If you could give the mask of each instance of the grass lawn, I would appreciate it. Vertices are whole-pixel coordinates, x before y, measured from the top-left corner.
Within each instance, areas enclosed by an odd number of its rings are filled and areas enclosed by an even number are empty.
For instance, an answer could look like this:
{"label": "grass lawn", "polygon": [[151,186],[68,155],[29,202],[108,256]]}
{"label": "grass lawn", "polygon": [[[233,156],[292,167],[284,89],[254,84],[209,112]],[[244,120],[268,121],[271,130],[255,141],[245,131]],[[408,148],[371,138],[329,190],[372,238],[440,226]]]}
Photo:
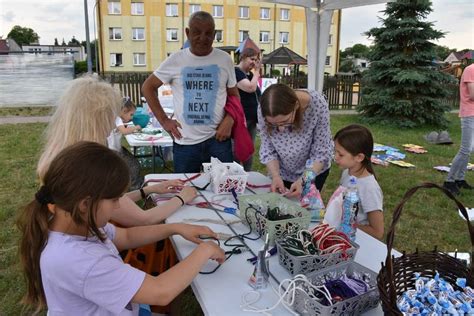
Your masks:
{"label": "grass lawn", "polygon": [[[35,168],[41,146],[41,138],[46,124],[24,124],[20,125],[0,125],[0,143],[3,149],[0,153],[0,206],[0,315],[19,315],[21,308],[19,302],[24,290],[24,284],[18,269],[17,246],[17,233],[14,223],[18,208],[30,200],[38,186],[35,174]],[[417,184],[427,181],[441,183],[446,175],[431,168],[437,165],[448,165],[458,150],[460,135],[460,127],[459,120],[455,114],[449,114],[451,123],[448,129],[455,144],[450,146],[427,144],[422,137],[433,129],[427,128],[403,129],[382,125],[371,125],[370,127],[376,142],[402,149],[402,144],[411,143],[424,146],[428,150],[427,154],[419,155],[407,153],[406,161],[417,166],[413,169],[405,169],[392,165],[388,167],[375,166],[377,177],[384,193],[385,225],[387,230],[391,222],[392,211],[407,190]],[[424,191],[420,192],[406,205],[395,235],[395,247],[399,250],[411,251],[418,247],[423,250],[431,250],[435,244],[443,251],[469,251],[470,245],[466,225],[458,215],[453,203],[438,191]],[[360,123],[356,115],[333,115],[330,120],[333,134],[342,127],[351,123]],[[338,185],[340,171],[334,164],[322,194],[325,202]],[[463,191],[459,198],[467,207],[474,207],[474,192]],[[254,169],[265,173],[265,168],[255,158]],[[468,182],[474,183],[474,171],[469,171],[466,178]]]}
{"label": "grass lawn", "polygon": [[3,116],[47,116],[51,114],[53,110],[53,107],[47,106],[40,106],[36,107],[26,106],[24,107],[0,107],[0,117]]}

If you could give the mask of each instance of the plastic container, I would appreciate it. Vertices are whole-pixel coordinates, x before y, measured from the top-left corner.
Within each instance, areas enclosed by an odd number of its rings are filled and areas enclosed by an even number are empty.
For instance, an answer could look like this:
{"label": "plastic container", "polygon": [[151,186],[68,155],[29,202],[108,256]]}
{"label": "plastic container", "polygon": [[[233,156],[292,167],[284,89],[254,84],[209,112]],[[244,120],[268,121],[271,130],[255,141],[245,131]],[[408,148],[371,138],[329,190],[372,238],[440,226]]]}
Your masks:
{"label": "plastic container", "polygon": [[[243,223],[250,226],[253,232],[259,233],[263,239],[266,234],[269,233],[269,242],[273,245],[277,239],[285,233],[292,233],[302,229],[308,229],[310,223],[311,215],[309,211],[299,205],[299,203],[292,201],[276,193],[263,193],[265,194],[245,195],[239,197],[239,214]],[[272,208],[277,207],[285,214],[293,215],[293,218],[279,220],[273,221],[269,220],[253,209],[252,206],[258,209],[266,210],[268,207]]]}
{"label": "plastic container", "polygon": [[351,176],[349,181],[349,185],[346,191],[343,199],[343,203],[342,218],[341,223],[337,229],[347,235],[351,241],[355,241],[356,229],[356,220],[357,214],[360,208],[360,200],[358,192],[356,185],[356,177]]}
{"label": "plastic container", "polygon": [[[214,179],[210,174],[211,187],[214,193],[218,194],[227,193],[231,192],[232,188],[238,194],[244,193],[247,184],[248,174],[241,165],[235,162],[230,163],[221,163],[229,169],[233,171],[232,173],[224,177],[219,179]],[[204,173],[211,174],[211,170],[212,166],[211,163],[202,163]]]}
{"label": "plastic container", "polygon": [[144,128],[147,126],[150,120],[150,117],[148,113],[144,112],[144,110],[138,107],[132,119],[134,125],[138,125]]}
{"label": "plastic container", "polygon": [[303,291],[296,291],[294,309],[303,316],[324,315],[359,315],[367,311],[376,307],[379,303],[379,295],[377,287],[377,274],[371,270],[355,262],[350,262],[342,263],[329,268],[323,269],[306,276],[314,286],[323,284],[328,280],[339,278],[343,275],[352,276],[355,274],[367,278],[366,282],[370,285],[370,289],[365,293],[336,303],[331,306],[326,306],[320,303],[320,302]]}
{"label": "plastic container", "polygon": [[306,275],[318,270],[322,269],[344,262],[353,261],[359,248],[358,244],[354,242],[351,242],[352,248],[342,251],[328,254],[318,255],[314,255],[296,256],[291,254],[284,248],[280,244],[278,240],[276,242],[279,258],[279,263],[289,271],[292,276],[299,274],[304,274]]}

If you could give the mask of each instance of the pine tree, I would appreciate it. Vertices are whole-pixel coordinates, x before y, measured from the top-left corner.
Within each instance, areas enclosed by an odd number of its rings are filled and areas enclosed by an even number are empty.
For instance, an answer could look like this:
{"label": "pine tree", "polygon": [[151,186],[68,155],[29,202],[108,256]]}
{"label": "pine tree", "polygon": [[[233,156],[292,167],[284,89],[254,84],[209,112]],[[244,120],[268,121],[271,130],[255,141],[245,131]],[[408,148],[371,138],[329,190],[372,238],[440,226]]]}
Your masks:
{"label": "pine tree", "polygon": [[394,123],[399,126],[410,127],[425,125],[446,126],[447,122],[444,113],[450,109],[448,105],[443,104],[441,99],[448,96],[449,92],[446,88],[446,84],[454,79],[436,69],[431,63],[436,57],[435,44],[429,41],[444,37],[444,33],[433,29],[433,23],[425,20],[428,14],[432,12],[430,0],[398,0],[388,3],[384,12],[386,18],[382,20],[382,27],[371,29],[365,34],[374,38],[374,45],[368,57],[371,61],[370,68],[364,74],[365,82],[362,91],[362,99],[358,111],[370,122]]}

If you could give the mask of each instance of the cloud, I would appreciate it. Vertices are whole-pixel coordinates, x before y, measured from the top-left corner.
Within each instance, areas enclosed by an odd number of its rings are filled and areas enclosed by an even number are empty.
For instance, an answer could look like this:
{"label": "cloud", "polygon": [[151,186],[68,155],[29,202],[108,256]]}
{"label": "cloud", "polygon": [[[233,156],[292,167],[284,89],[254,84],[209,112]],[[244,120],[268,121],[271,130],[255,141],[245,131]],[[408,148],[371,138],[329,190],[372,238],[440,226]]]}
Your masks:
{"label": "cloud", "polygon": [[[437,44],[459,49],[468,48],[474,49],[474,0],[432,0],[432,7],[433,11],[428,15],[426,20],[434,23],[434,29],[447,33],[444,38],[440,39]],[[341,49],[352,46],[358,43],[370,45],[371,41],[365,36],[361,34],[374,27],[379,27],[382,25],[379,19],[384,17],[381,11],[385,9],[385,4],[381,4],[347,9],[342,10],[341,37]]]}
{"label": "cloud", "polygon": [[10,11],[9,11],[5,12],[5,13],[1,15],[2,20],[6,22],[12,22],[14,20],[15,16],[14,12]]}

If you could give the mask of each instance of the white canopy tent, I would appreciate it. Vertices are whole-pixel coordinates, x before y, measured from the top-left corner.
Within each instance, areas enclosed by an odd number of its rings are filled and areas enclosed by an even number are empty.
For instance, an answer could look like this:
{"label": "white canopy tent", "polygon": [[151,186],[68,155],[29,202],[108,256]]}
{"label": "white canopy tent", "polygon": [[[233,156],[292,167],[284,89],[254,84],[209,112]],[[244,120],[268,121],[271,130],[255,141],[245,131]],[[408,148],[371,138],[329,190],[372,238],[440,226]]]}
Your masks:
{"label": "white canopy tent", "polygon": [[308,58],[308,87],[316,90],[322,92],[323,87],[325,60],[328,44],[330,28],[333,12],[335,10],[353,7],[376,4],[389,2],[394,0],[266,0],[263,2],[301,6],[305,8],[306,19]]}

